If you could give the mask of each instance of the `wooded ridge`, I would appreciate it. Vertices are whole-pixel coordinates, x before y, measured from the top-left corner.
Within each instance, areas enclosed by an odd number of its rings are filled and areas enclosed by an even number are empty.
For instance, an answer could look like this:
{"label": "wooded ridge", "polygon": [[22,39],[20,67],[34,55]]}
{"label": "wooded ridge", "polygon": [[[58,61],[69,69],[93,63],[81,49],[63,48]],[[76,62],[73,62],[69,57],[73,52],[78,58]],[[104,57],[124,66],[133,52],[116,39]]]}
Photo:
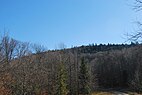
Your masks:
{"label": "wooded ridge", "polygon": [[13,39],[8,36],[4,36],[0,43],[0,94],[3,95],[61,95],[85,95],[90,94],[98,89],[106,89],[111,88],[115,89],[116,88],[127,89],[138,92],[142,91],[142,45],[137,43],[125,44],[112,44],[104,45],[102,44],[98,45],[94,45],[94,44],[86,46],[74,47],[69,49],[53,50],[46,51],[42,46],[38,45],[32,45],[28,43],[24,43]]}

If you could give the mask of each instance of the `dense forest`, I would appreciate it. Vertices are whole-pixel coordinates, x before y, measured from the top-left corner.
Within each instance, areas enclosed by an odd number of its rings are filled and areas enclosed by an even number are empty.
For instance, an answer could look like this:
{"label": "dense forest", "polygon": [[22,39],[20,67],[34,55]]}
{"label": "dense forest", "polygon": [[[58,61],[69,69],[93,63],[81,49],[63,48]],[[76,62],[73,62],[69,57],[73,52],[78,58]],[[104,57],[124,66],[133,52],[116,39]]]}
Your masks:
{"label": "dense forest", "polygon": [[[135,18],[139,20],[135,22],[138,27],[135,32],[131,34],[129,30],[127,36],[127,40],[131,42],[130,44],[115,44],[111,43],[105,44],[95,44],[95,41],[93,44],[71,47],[73,48],[65,48],[63,44],[59,49],[51,50],[47,50],[44,46],[30,43],[28,42],[23,42],[16,40],[12,38],[6,33],[0,37],[0,95],[95,95],[91,93],[93,93],[96,91],[111,91],[109,90],[118,91],[128,91],[142,94],[142,29],[142,25],[141,18]],[[102,14],[103,13],[107,14],[108,9],[100,2],[101,6],[96,3],[97,7],[89,16],[89,11],[96,5],[91,5],[90,10],[85,9],[90,5],[80,5],[80,3],[76,4],[72,3],[73,7],[69,8],[63,7],[61,2],[56,5],[49,3],[52,7],[48,10],[43,4],[40,6],[37,1],[31,1],[25,6],[21,6],[16,0],[16,4],[20,7],[15,6],[13,1],[12,4],[6,3],[7,4],[1,3],[2,7],[8,5],[1,10],[6,14],[2,15],[2,22],[0,23],[11,25],[13,31],[14,27],[18,27],[18,30],[27,31],[22,29],[26,28],[30,28],[29,31],[31,31],[30,24],[36,23],[36,25],[32,25],[31,24],[32,28],[36,27],[40,27],[39,29],[35,28],[36,29],[41,31],[45,29],[41,27],[45,24],[47,28],[53,28],[58,28],[54,35],[53,39],[58,36],[56,32],[59,32],[63,37],[67,34],[62,34],[57,30],[65,26],[64,30],[68,32],[73,31],[72,28],[77,28],[77,30],[73,32],[87,30],[87,34],[91,29],[88,30],[80,25],[73,25],[74,23],[78,24],[83,23],[81,20],[87,21],[83,24],[88,26],[87,27],[94,29],[94,26],[99,28],[103,28],[109,30],[107,27],[113,28],[118,31],[122,29],[117,29],[115,28],[118,24],[118,28],[127,24],[121,17],[112,17],[119,14],[117,9],[124,10],[122,6],[119,8],[115,8],[113,4],[113,6],[109,6],[109,2],[105,4],[110,7],[110,13],[116,15],[109,15],[109,18],[105,15]],[[99,15],[94,12],[96,9],[101,15],[101,17],[106,17],[99,22],[101,23],[94,22],[97,24],[107,24],[113,23],[104,27],[99,27],[88,23],[92,20],[90,17],[95,16],[97,19],[100,18],[98,21],[101,19]],[[134,11],[138,12],[142,12],[142,0],[132,0],[135,4],[125,4],[131,7]],[[39,18],[42,14],[37,12],[40,11],[46,12],[44,10],[51,12],[52,13],[47,13],[48,17],[45,15],[42,16],[43,19]],[[14,20],[17,20],[24,28],[20,28],[16,24]],[[51,24],[55,24],[51,21],[58,22],[55,27]],[[123,14],[125,12],[122,12],[121,16],[128,17],[127,15]],[[126,23],[119,26],[120,21]],[[37,19],[32,16],[37,16],[39,21],[34,21]],[[63,20],[67,20],[67,16],[69,19],[69,23]],[[62,8],[65,9],[66,13],[62,12]],[[141,17],[141,14],[135,14],[139,17]],[[31,17],[28,23],[26,20]],[[117,13],[113,13],[112,8]],[[76,21],[75,17],[81,21]],[[131,17],[129,11],[127,14]],[[22,14],[25,17],[22,20]],[[64,24],[67,24],[71,27],[68,27]],[[38,5],[33,6],[36,2]],[[46,21],[51,22],[49,25]],[[81,6],[85,6],[82,10]],[[116,18],[118,22],[114,22]],[[42,23],[38,23],[41,19]],[[78,26],[81,26],[80,30],[79,30]],[[40,8],[41,6],[43,6],[41,11]],[[104,7],[100,10],[98,10],[99,8]],[[82,20],[81,16],[85,17]],[[67,6],[69,4],[63,3]],[[108,21],[106,23],[102,20]],[[83,15],[80,14],[84,11]],[[51,18],[55,16],[55,19]],[[60,18],[62,21],[58,21]],[[11,22],[11,24],[5,22]],[[94,17],[92,22],[95,20]],[[76,5],[78,9],[75,8]],[[58,10],[56,14],[56,9]],[[65,15],[66,17],[61,17]],[[58,5],[58,7],[54,7]],[[81,9],[80,13],[79,9]],[[113,39],[114,37],[110,38]],[[95,15],[92,14],[95,13]],[[46,17],[46,19],[43,18]],[[110,19],[110,20],[105,19]]]}
{"label": "dense forest", "polygon": [[18,41],[11,38],[7,35],[1,36],[0,45],[0,95],[90,95],[93,91],[103,89],[128,89],[132,91],[141,92],[142,90],[142,68],[141,70],[142,64],[142,45],[137,43],[125,44],[101,44],[99,45],[95,44],[84,46],[69,48],[68,49],[64,48],[59,50],[47,50],[42,46]]}

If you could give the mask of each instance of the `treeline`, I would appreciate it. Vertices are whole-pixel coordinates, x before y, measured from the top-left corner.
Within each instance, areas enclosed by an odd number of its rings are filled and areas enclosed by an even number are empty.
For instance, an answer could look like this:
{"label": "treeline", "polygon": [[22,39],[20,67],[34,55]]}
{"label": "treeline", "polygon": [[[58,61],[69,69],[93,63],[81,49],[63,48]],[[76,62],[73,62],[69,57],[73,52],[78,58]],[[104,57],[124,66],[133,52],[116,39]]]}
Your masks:
{"label": "treeline", "polygon": [[3,95],[88,95],[92,92],[99,89],[116,88],[125,88],[140,92],[142,91],[142,72],[141,67],[142,59],[142,48],[141,44],[136,44],[132,43],[131,45],[96,45],[98,46],[93,45],[80,47],[76,47],[71,49],[66,49],[51,51],[47,51],[43,46],[20,42],[11,38],[7,35],[5,35],[1,38],[0,45],[0,94]]}
{"label": "treeline", "polygon": [[100,45],[94,44],[90,44],[86,46],[83,45],[79,47],[74,47],[70,49],[73,51],[75,50],[78,51],[78,53],[90,53],[90,54],[94,53],[107,51],[116,50],[120,50],[124,48],[127,48],[135,46],[139,44],[138,42],[133,43],[135,42],[131,42],[131,44],[112,44],[108,43],[107,45],[105,44],[98,44]]}
{"label": "treeline", "polygon": [[141,72],[142,70],[140,69],[142,65],[141,66],[142,58],[141,60],[142,54],[142,46],[140,45],[130,48],[127,49],[117,50],[109,52],[110,51],[104,52],[99,52],[96,56],[91,62],[94,72],[97,76],[98,82],[99,87],[106,88],[128,88],[132,90],[138,91],[142,91],[141,86],[142,88],[141,81]]}

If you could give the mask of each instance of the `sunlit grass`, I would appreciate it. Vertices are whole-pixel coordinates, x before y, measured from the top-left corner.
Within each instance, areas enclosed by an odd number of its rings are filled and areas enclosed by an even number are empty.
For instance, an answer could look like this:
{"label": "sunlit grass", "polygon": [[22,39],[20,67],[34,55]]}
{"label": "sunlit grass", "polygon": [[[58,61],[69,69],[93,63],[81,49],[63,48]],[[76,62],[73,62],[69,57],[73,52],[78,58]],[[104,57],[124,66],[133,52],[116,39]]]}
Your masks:
{"label": "sunlit grass", "polygon": [[135,92],[128,92],[129,95],[142,95],[142,94],[139,94]]}
{"label": "sunlit grass", "polygon": [[115,95],[113,93],[109,92],[95,92],[90,95]]}
{"label": "sunlit grass", "polygon": [[[111,92],[95,92],[90,95],[117,95]],[[142,94],[139,94],[135,92],[127,92],[128,95],[142,95]]]}

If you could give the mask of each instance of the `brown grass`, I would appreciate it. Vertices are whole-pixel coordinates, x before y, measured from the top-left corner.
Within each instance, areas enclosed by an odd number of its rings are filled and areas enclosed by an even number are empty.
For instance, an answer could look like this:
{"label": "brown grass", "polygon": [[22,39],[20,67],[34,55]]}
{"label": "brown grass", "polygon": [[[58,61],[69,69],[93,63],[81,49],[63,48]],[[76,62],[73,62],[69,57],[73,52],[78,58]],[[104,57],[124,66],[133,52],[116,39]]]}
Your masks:
{"label": "brown grass", "polygon": [[109,92],[95,92],[90,95],[113,95],[113,93]]}

